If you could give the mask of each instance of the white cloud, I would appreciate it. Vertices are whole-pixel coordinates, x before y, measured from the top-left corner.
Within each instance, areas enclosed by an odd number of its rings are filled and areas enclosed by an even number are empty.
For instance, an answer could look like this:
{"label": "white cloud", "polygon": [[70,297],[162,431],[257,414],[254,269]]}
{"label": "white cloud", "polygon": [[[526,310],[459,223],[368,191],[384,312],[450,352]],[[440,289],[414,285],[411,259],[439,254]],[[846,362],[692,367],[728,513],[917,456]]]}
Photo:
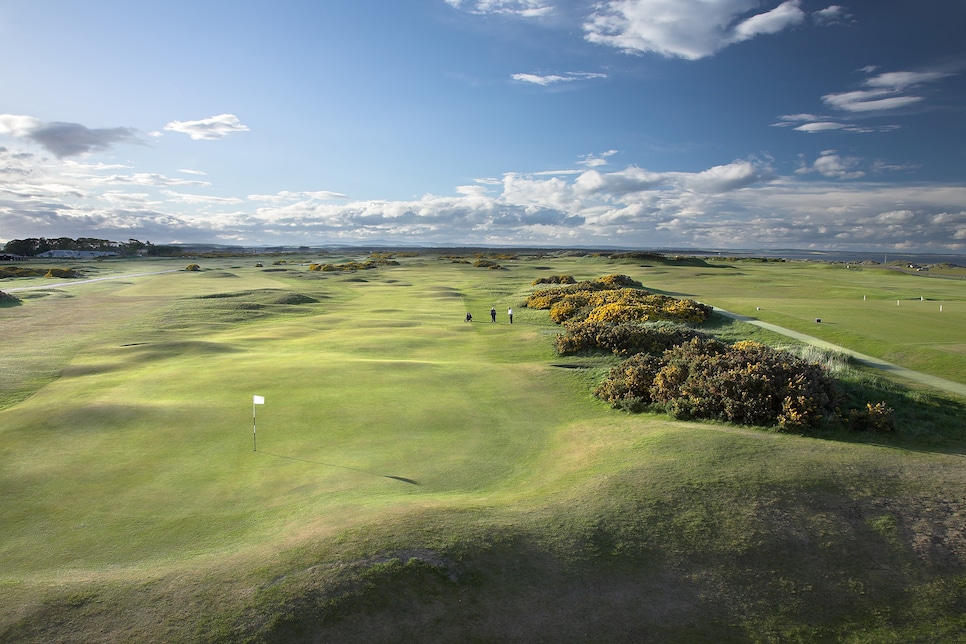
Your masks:
{"label": "white cloud", "polygon": [[159,191],[171,202],[192,204],[239,204],[244,203],[243,199],[232,197],[221,197],[205,195],[198,195],[181,193],[169,190],[163,190]]}
{"label": "white cloud", "polygon": [[735,26],[733,32],[735,41],[747,40],[756,36],[777,33],[789,27],[802,23],[805,17],[804,13],[800,8],[801,0],[788,0],[770,11],[753,16]]}
{"label": "white cloud", "polygon": [[830,5],[829,7],[815,12],[810,15],[816,24],[823,25],[835,25],[846,24],[851,20],[851,16],[848,12],[846,8],[838,5]]}
{"label": "white cloud", "polygon": [[[870,89],[828,94],[821,98],[824,102],[834,108],[851,112],[872,112],[898,109],[919,103],[925,100],[923,96],[905,94],[905,90],[927,83],[938,81],[950,74],[936,71],[918,72],[899,71],[879,74],[865,80],[863,84]],[[865,68],[870,70],[875,68]]]}
{"label": "white cloud", "polygon": [[804,163],[796,170],[796,174],[804,175],[811,173],[817,173],[829,178],[838,179],[855,179],[862,178],[866,173],[858,168],[862,160],[855,157],[842,157],[834,150],[826,150],[810,165]]}
{"label": "white cloud", "polygon": [[795,130],[809,133],[822,132],[826,131],[844,129],[848,127],[845,124],[831,121],[814,121],[816,122],[806,123],[794,128]]}
{"label": "white cloud", "polygon": [[331,191],[321,190],[323,191],[313,191],[305,192],[304,194],[314,199],[325,200],[340,200],[349,198],[345,194]]}
{"label": "white cloud", "polygon": [[517,81],[546,86],[558,83],[585,80],[607,78],[607,74],[587,72],[567,72],[561,75],[557,74],[546,75],[523,73],[512,74],[511,78]]}
{"label": "white cloud", "polygon": [[949,75],[941,72],[905,72],[886,72],[873,77],[867,80],[865,84],[871,87],[877,87],[891,89],[895,91],[900,91],[906,88],[923,83],[937,81]]}
{"label": "white cloud", "polygon": [[[866,180],[863,160],[828,149],[807,163],[800,174],[780,177],[760,160],[740,160],[692,172],[654,170],[633,166],[608,171],[603,166],[549,173],[506,173],[501,179],[485,178],[454,188],[452,196],[427,194],[410,200],[350,200],[340,193],[323,189],[249,196],[210,196],[193,184],[195,194],[181,193],[182,181],[151,172],[118,173],[115,167],[51,160],[25,151],[0,148],[0,213],[8,239],[52,234],[123,239],[134,237],[159,243],[183,241],[261,244],[327,244],[389,240],[425,244],[482,244],[656,247],[755,248],[902,248],[941,252],[966,252],[966,186],[951,184],[893,184]],[[611,151],[584,158],[605,158]],[[891,169],[877,161],[873,167]]]}
{"label": "white cloud", "polygon": [[778,122],[771,124],[772,127],[793,127],[794,130],[811,134],[834,131],[843,131],[860,133],[883,132],[891,131],[901,128],[896,124],[877,125],[859,124],[847,122],[843,122],[832,117],[805,113],[780,116]]}
{"label": "white cloud", "polygon": [[463,9],[474,14],[484,15],[488,14],[509,15],[530,18],[535,18],[549,15],[553,10],[553,2],[541,0],[443,0],[448,4],[457,9]]}
{"label": "white cloud", "polygon": [[45,124],[41,121],[33,117],[22,115],[0,114],[0,134],[9,134],[15,137],[28,137],[32,131],[39,129]]}
{"label": "white cloud", "polygon": [[234,114],[222,114],[204,119],[192,121],[172,121],[165,125],[163,129],[187,134],[192,140],[211,140],[220,139],[233,133],[249,131],[248,127],[242,124]]}
{"label": "white cloud", "polygon": [[803,22],[805,15],[799,7],[801,0],[789,0],[767,11],[742,18],[759,4],[754,0],[608,0],[597,5],[596,10],[584,24],[585,38],[591,42],[611,46],[632,53],[654,52],[664,56],[695,60],[709,56],[726,46],[765,34],[774,34]]}
{"label": "white cloud", "polygon": [[591,154],[583,155],[578,163],[579,164],[591,168],[604,166],[608,164],[608,158],[618,153],[618,151],[613,149],[597,154]]}
{"label": "white cloud", "polygon": [[891,90],[859,90],[848,92],[824,95],[821,99],[833,108],[853,112],[860,112],[881,111],[895,109],[918,103],[925,99],[920,96],[895,96]]}
{"label": "white cloud", "polygon": [[95,177],[91,179],[92,182],[100,184],[119,185],[134,185],[159,187],[164,186],[210,186],[210,182],[196,180],[173,178],[157,173],[135,173],[125,175],[117,174],[101,177]]}

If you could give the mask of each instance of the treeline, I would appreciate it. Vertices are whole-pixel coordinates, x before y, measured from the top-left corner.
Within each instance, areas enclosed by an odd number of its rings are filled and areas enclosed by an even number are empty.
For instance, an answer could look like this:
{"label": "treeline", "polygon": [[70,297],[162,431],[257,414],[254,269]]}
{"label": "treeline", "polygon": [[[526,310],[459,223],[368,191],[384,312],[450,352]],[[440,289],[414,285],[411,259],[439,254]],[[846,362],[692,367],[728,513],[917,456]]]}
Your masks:
{"label": "treeline", "polygon": [[4,253],[28,257],[36,256],[45,252],[53,250],[105,252],[112,252],[124,256],[144,255],[149,256],[177,256],[183,254],[183,249],[176,246],[153,245],[150,241],[142,242],[136,239],[129,239],[126,243],[94,238],[71,238],[67,237],[51,238],[39,238],[15,239],[7,242],[3,249]]}

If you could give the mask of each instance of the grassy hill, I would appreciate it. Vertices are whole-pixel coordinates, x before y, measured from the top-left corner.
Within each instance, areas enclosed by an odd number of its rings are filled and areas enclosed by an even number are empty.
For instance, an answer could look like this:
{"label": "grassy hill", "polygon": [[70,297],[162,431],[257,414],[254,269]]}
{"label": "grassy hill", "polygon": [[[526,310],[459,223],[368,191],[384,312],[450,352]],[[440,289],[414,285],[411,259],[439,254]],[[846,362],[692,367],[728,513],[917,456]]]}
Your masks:
{"label": "grassy hill", "polygon": [[[610,409],[589,393],[613,359],[601,356],[562,360],[550,350],[557,328],[544,313],[521,307],[534,277],[565,273],[583,279],[625,272],[654,290],[691,297],[841,343],[964,382],[966,306],[960,282],[827,265],[636,261],[560,256],[500,258],[498,271],[424,253],[374,270],[322,273],[297,262],[255,268],[255,259],[201,259],[202,272],[174,272],[17,293],[23,304],[0,309],[5,338],[0,397],[0,562],[0,640],[7,641],[746,641],[936,641],[966,639],[966,471],[962,466],[965,403],[925,390],[905,390],[868,373],[853,375],[872,395],[888,397],[901,423],[896,436],[873,439],[850,434],[797,437],[744,427],[676,422],[657,414],[630,415]],[[87,267],[89,278],[184,267],[174,262],[106,262]],[[735,337],[766,332],[719,320],[718,332]],[[265,396],[266,404],[253,409],[252,394]],[[253,449],[253,410],[257,415],[257,451]],[[1,286],[42,285],[39,278]],[[328,264],[360,258],[326,257]]]}

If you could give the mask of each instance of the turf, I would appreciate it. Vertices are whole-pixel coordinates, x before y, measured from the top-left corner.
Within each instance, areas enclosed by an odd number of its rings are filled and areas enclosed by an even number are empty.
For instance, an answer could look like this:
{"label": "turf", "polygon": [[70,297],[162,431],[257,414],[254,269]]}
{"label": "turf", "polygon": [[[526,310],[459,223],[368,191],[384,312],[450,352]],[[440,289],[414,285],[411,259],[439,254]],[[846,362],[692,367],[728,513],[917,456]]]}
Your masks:
{"label": "turf", "polygon": [[[12,347],[3,354],[3,407],[0,411],[0,498],[4,507],[0,555],[0,639],[7,641],[163,641],[662,640],[958,639],[966,636],[966,513],[959,402],[864,379],[872,395],[893,395],[903,406],[901,435],[878,444],[849,436],[791,437],[749,428],[678,422],[651,413],[633,416],[609,409],[590,395],[592,384],[612,361],[604,356],[560,360],[550,349],[555,328],[544,313],[521,307],[532,278],[562,272],[583,280],[621,271],[655,289],[685,293],[738,312],[772,311],[806,325],[808,300],[870,347],[917,325],[915,317],[884,332],[845,314],[856,294],[877,284],[872,274],[842,271],[841,297],[805,288],[825,266],[641,265],[589,257],[538,256],[499,260],[505,270],[486,270],[425,254],[370,271],[318,274],[297,262],[263,268],[239,259],[200,260],[201,273],[176,272],[44,291],[0,312]],[[881,275],[883,293],[907,278],[949,304],[942,313],[958,316],[955,283],[891,274]],[[94,266],[96,275],[144,272],[135,262]],[[953,345],[962,338],[945,326],[933,329],[925,342]],[[265,395],[266,405],[252,408],[252,394]],[[952,377],[960,366],[954,359],[941,375]]]}

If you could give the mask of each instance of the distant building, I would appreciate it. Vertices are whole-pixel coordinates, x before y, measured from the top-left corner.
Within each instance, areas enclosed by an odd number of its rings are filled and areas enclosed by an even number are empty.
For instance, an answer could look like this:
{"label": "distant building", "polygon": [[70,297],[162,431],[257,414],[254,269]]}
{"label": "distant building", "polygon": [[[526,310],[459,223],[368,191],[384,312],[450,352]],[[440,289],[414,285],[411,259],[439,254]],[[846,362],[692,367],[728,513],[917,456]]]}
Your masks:
{"label": "distant building", "polygon": [[4,262],[17,261],[24,261],[27,259],[21,256],[8,254],[0,254],[0,261]]}

